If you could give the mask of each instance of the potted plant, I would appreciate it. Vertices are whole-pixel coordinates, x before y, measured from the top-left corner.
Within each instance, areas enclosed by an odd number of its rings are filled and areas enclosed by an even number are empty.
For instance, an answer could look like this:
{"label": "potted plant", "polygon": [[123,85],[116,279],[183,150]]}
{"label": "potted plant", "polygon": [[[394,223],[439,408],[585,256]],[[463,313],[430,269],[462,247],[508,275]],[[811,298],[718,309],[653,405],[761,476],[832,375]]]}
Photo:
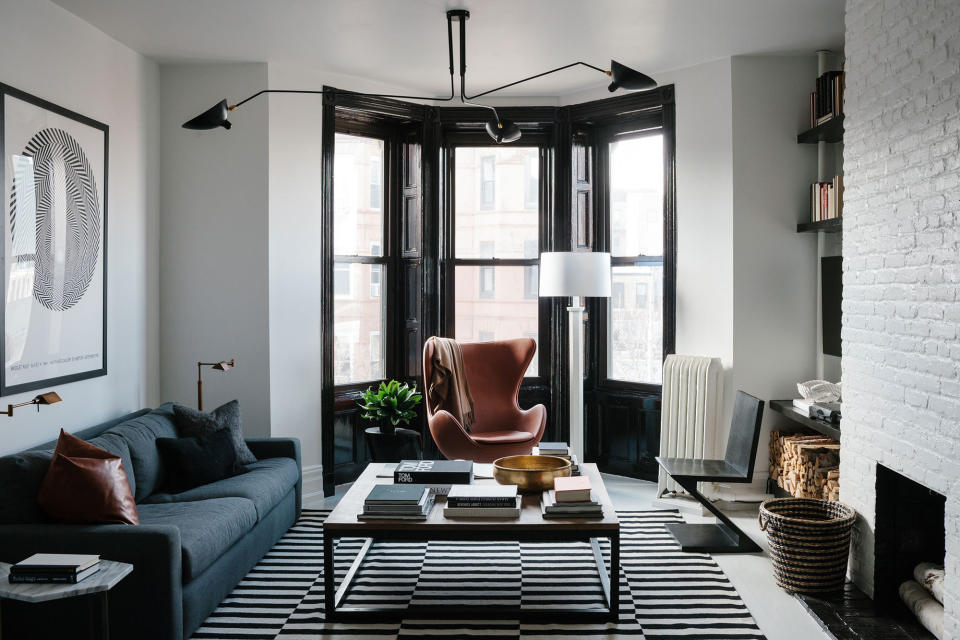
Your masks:
{"label": "potted plant", "polygon": [[358,402],[358,406],[363,410],[362,417],[378,426],[383,434],[392,434],[398,425],[407,425],[416,415],[416,407],[422,399],[422,395],[418,393],[416,385],[402,384],[395,379],[388,382],[381,382],[377,390],[369,388],[363,393],[362,399]]}

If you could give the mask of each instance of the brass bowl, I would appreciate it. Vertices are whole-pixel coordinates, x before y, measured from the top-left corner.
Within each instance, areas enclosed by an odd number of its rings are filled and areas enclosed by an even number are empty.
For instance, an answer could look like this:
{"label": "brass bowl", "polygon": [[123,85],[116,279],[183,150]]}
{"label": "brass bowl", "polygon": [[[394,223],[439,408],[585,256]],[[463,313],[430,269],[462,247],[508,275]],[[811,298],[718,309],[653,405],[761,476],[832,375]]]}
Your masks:
{"label": "brass bowl", "polygon": [[550,456],[518,455],[505,457],[495,460],[493,464],[493,476],[499,484],[510,485],[516,484],[521,493],[538,493],[553,488],[555,478],[571,476],[571,461],[558,457]]}

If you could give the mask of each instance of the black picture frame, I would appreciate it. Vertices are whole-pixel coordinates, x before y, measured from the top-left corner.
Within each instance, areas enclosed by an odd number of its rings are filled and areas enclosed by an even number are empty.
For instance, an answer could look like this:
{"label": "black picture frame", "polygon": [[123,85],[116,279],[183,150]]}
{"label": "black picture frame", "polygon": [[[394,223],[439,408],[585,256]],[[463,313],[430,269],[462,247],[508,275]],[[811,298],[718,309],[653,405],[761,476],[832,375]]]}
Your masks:
{"label": "black picture frame", "polygon": [[[109,156],[109,126],[96,120],[6,84],[0,82],[0,183],[3,193],[3,240],[0,244],[0,265],[2,272],[0,279],[0,295],[3,299],[0,311],[0,397],[107,375],[108,349],[108,246]],[[39,379],[17,384],[10,384],[7,372],[7,301],[8,297],[7,266],[8,257],[6,244],[7,228],[10,223],[10,194],[7,189],[8,158],[6,132],[7,127],[6,114],[8,97],[14,98],[51,113],[103,132],[102,198],[100,202],[100,243],[98,249],[102,282],[100,294],[102,298],[100,308],[102,318],[99,366],[93,369]]]}

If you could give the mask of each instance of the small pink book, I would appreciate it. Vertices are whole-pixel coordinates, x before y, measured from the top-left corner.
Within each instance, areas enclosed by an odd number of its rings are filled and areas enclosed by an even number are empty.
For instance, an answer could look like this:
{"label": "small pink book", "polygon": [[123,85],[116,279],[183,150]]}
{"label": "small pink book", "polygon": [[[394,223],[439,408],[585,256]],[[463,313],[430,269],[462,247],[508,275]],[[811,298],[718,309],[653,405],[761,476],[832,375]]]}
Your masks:
{"label": "small pink book", "polygon": [[557,477],[554,482],[555,496],[557,502],[585,502],[590,500],[591,488],[589,477],[585,476]]}

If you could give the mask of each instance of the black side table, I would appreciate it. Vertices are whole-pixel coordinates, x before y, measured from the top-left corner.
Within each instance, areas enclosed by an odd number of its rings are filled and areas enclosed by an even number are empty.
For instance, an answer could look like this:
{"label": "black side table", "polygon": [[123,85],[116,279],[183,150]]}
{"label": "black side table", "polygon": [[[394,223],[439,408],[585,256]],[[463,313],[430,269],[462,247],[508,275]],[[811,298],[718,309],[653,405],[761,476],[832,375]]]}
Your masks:
{"label": "black side table", "polygon": [[382,433],[379,427],[365,428],[364,437],[373,462],[398,462],[405,459],[422,459],[422,445],[419,432],[404,428],[395,428],[394,432],[390,434]]}

